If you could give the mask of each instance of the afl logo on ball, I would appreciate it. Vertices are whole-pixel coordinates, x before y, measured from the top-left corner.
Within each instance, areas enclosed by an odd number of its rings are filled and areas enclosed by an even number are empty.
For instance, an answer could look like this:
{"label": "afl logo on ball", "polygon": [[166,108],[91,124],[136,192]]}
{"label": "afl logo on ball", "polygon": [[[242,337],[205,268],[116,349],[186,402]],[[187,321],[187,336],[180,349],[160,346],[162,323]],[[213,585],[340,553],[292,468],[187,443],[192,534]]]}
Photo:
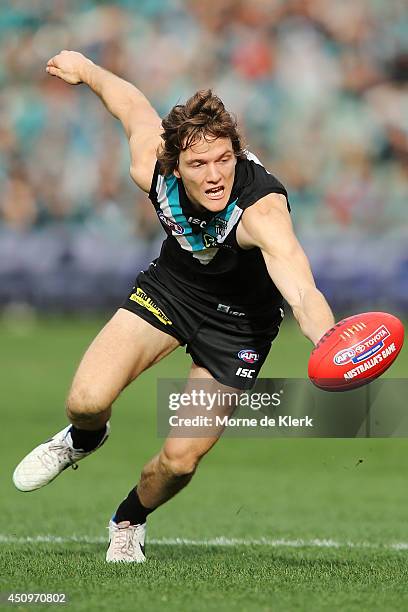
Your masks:
{"label": "afl logo on ball", "polygon": [[351,362],[357,364],[371,357],[384,348],[384,340],[390,336],[390,332],[385,325],[382,325],[372,333],[372,334],[353,346],[339,351],[334,355],[333,362],[337,365],[341,366]]}
{"label": "afl logo on ball", "polygon": [[259,360],[259,354],[252,349],[242,349],[238,354],[239,359],[247,363],[253,364]]}

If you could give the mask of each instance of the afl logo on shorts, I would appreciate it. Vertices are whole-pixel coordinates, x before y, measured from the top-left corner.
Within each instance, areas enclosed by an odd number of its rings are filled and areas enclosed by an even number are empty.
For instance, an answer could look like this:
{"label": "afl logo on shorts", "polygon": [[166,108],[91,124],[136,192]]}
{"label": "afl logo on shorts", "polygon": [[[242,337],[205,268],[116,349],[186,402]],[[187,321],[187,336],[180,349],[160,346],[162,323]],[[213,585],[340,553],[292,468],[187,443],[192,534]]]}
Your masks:
{"label": "afl logo on shorts", "polygon": [[246,363],[253,364],[259,360],[259,354],[252,349],[243,349],[239,351],[238,355],[239,359],[240,359]]}

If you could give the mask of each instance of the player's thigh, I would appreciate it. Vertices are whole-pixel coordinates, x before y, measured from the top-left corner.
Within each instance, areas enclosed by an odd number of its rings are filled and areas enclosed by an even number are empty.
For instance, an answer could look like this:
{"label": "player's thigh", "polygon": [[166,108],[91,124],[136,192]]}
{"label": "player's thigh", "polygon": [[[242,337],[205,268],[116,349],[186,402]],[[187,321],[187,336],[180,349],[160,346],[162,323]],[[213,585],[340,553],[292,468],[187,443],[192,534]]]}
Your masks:
{"label": "player's thigh", "polygon": [[[89,403],[104,404],[94,408],[109,407],[123,389],[143,371],[167,355],[181,344],[174,337],[157,329],[135,314],[124,309],[119,309],[99,333],[86,351],[81,361],[74,377],[68,399],[68,403],[77,403],[87,397]],[[89,395],[98,396],[93,398]]]}
{"label": "player's thigh", "polygon": [[220,421],[226,416],[231,416],[236,408],[242,390],[223,385],[214,379],[207,369],[193,363],[184,392],[189,394],[193,389],[198,390],[202,389],[205,393],[217,394],[218,399],[208,411],[205,406],[197,406],[192,410],[187,407],[179,409],[178,414],[180,418],[201,415],[209,417],[211,425],[178,427],[171,430],[163,446],[161,453],[164,459],[174,463],[180,463],[180,466],[189,466],[191,472],[200,460],[217,442],[225,429],[225,425],[217,424],[216,417],[220,417]]}

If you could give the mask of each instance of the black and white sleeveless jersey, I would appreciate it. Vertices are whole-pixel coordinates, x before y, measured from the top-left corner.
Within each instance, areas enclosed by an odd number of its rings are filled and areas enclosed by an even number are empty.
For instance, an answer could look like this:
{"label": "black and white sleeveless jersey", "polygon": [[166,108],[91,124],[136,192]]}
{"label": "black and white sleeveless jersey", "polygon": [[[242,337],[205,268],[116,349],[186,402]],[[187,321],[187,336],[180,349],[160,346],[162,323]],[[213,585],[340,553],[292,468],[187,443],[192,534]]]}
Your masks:
{"label": "black and white sleeveless jersey", "polygon": [[156,164],[149,196],[167,236],[162,246],[160,256],[154,263],[154,274],[175,296],[186,300],[190,296],[205,302],[225,301],[257,310],[266,307],[282,305],[282,297],[269,276],[260,249],[256,248],[244,250],[237,245],[236,230],[244,210],[269,193],[278,193],[287,196],[286,190],[276,177],[268,173],[256,157],[248,151],[246,159],[237,161],[233,186],[228,203],[222,211],[215,213],[193,205],[188,198],[181,179],[177,179],[174,175],[164,176],[160,173],[159,163]]}

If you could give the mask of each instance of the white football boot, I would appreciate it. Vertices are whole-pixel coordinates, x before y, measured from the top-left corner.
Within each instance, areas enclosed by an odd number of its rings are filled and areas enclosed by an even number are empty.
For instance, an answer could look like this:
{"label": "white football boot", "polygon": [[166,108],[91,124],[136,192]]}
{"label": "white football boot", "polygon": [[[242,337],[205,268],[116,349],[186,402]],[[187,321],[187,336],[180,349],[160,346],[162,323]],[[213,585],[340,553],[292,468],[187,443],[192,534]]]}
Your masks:
{"label": "white football boot", "polygon": [[142,563],[146,561],[145,552],[145,545],[146,523],[137,525],[131,525],[129,521],[123,521],[117,524],[112,519],[109,523],[109,535],[110,541],[106,556],[106,562],[129,562]]}
{"label": "white football boot", "polygon": [[84,451],[73,448],[70,432],[71,424],[56,434],[50,439],[35,448],[19,463],[14,472],[13,477],[13,482],[17,489],[24,492],[36,490],[46,485],[56,478],[61,472],[70,466],[75,466],[77,462],[81,460],[97,450],[106,440],[109,435],[110,426],[108,421],[106,424],[106,432],[103,438],[96,448],[90,451]]}

